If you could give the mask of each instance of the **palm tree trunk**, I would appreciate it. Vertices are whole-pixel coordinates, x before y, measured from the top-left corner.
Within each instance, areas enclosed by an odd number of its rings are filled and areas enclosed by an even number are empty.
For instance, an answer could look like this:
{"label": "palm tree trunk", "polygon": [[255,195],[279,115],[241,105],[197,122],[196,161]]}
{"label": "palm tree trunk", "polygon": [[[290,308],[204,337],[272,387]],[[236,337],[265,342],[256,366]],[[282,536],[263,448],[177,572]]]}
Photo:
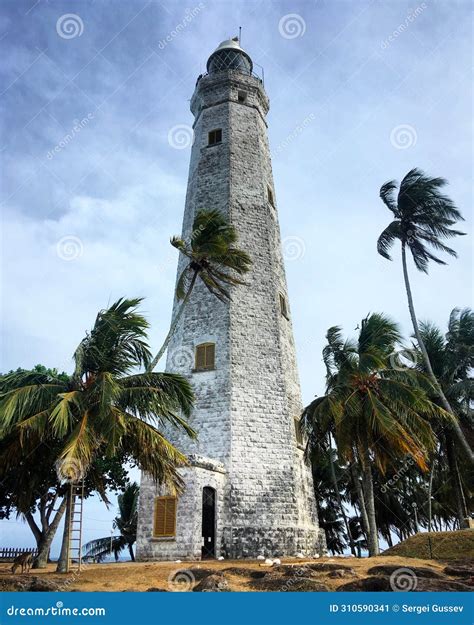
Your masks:
{"label": "palm tree trunk", "polygon": [[68,566],[70,542],[70,529],[72,518],[72,512],[74,504],[72,500],[73,497],[71,488],[68,488],[65,498],[66,502],[66,508],[65,521],[60,556],[57,565],[56,573],[66,573]]}
{"label": "palm tree trunk", "polygon": [[128,543],[128,548],[129,552],[132,562],[135,562],[135,557],[134,555],[132,543]]}
{"label": "palm tree trunk", "polygon": [[351,552],[355,557],[356,555],[355,546],[350,529],[347,517],[340,494],[336,476],[332,454],[332,449],[330,435],[329,437],[329,452],[328,454],[329,458],[330,470],[336,497],[342,515],[348,538],[350,546]]}
{"label": "palm tree trunk", "polygon": [[192,278],[189,288],[175,317],[171,324],[169,331],[162,346],[157,354],[148,367],[147,372],[152,372],[160,360],[166,350],[173,335],[178,325],[180,319],[184,311],[186,305],[189,299],[195,285],[199,272],[200,271],[195,271]]}
{"label": "palm tree trunk", "polygon": [[460,529],[469,527],[466,522],[467,513],[463,491],[455,450],[454,442],[449,433],[445,433],[447,458],[452,486],[454,490],[455,503],[456,507],[456,516]]}
{"label": "palm tree trunk", "polygon": [[370,531],[369,526],[368,518],[365,503],[363,490],[361,486],[359,473],[358,469],[356,465],[356,459],[351,464],[351,472],[358,500],[361,519],[362,525],[362,529],[365,535],[365,537],[368,541],[368,536]]}
{"label": "palm tree trunk", "polygon": [[416,339],[422,354],[423,360],[429,376],[434,386],[439,399],[444,409],[452,414],[454,418],[452,423],[449,426],[455,435],[462,449],[472,464],[474,463],[474,454],[459,424],[458,419],[451,407],[433,371],[427,350],[422,339],[417,320],[408,274],[405,243],[402,242],[402,265],[410,315]]}
{"label": "palm tree trunk", "polygon": [[368,546],[369,556],[377,556],[380,552],[379,548],[377,524],[376,520],[375,503],[372,472],[367,440],[363,442],[360,447],[361,455],[364,486],[364,492],[368,521],[369,530],[368,541]]}
{"label": "palm tree trunk", "polygon": [[436,457],[434,457],[432,463],[429,480],[428,495],[428,532],[432,532],[432,496],[433,484],[434,474],[436,463]]}
{"label": "palm tree trunk", "polygon": [[55,536],[57,529],[66,509],[67,499],[65,495],[56,513],[52,522],[49,526],[46,532],[43,532],[39,541],[37,544],[38,548],[38,554],[32,566],[33,569],[42,569],[46,567],[52,542]]}

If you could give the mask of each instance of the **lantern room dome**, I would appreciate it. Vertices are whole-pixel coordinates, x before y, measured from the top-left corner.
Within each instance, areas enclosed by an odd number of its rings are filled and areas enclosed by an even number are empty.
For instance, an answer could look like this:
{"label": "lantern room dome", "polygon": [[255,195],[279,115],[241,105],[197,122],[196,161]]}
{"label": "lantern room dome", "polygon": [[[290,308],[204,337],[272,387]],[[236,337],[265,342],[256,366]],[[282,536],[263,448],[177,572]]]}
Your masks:
{"label": "lantern room dome", "polygon": [[236,36],[235,38],[226,40],[220,43],[216,50],[212,53],[207,62],[207,70],[209,74],[215,73],[220,71],[232,69],[240,71],[244,73],[250,74],[253,68],[253,64],[250,57],[240,46],[239,40]]}

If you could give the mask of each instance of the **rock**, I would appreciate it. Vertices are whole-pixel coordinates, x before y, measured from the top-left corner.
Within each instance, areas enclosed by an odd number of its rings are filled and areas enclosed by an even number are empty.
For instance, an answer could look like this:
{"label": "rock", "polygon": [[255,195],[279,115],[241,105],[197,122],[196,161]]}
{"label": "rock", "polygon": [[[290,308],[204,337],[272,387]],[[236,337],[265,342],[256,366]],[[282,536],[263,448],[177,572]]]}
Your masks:
{"label": "rock", "polygon": [[273,592],[325,592],[330,591],[326,585],[308,577],[300,577],[296,576],[290,577],[284,576],[275,572],[270,572],[262,579],[253,581],[252,586],[255,590]]}
{"label": "rock", "polygon": [[281,560],[278,558],[277,558],[273,560],[273,564],[278,566],[281,565]]}
{"label": "rock", "polygon": [[321,563],[310,563],[306,565],[306,566],[314,571],[319,572],[325,572],[335,570],[341,570],[343,569],[351,571],[354,570],[350,566],[340,563],[323,562]]}
{"label": "rock", "polygon": [[28,586],[24,589],[30,592],[56,592],[60,591],[64,589],[64,584],[56,582],[40,577],[31,577]]}
{"label": "rock", "polygon": [[356,572],[352,569],[348,569],[344,568],[345,569],[336,569],[332,571],[329,572],[328,577],[333,578],[340,578],[356,576]]}
{"label": "rock", "polygon": [[223,573],[226,574],[243,576],[252,578],[253,579],[260,579],[264,577],[268,574],[266,571],[263,571],[245,568],[237,567],[231,567],[224,569]]}
{"label": "rock", "polygon": [[220,556],[216,559],[219,561],[223,561],[224,559],[224,557],[222,556]]}
{"label": "rock", "polygon": [[[400,591],[423,592],[471,592],[474,590],[469,586],[461,583],[448,580],[433,578],[414,578],[411,589],[410,587],[400,588]],[[372,576],[341,585],[337,588],[337,592],[394,592],[393,584],[388,576]]]}
{"label": "rock", "polygon": [[315,554],[313,557],[315,558],[313,559],[319,559],[320,557],[320,555],[319,554]]}
{"label": "rock", "polygon": [[258,555],[257,558],[257,560],[265,560],[265,556],[261,555]]}
{"label": "rock", "polygon": [[265,560],[264,564],[268,566],[273,566],[273,561],[274,560],[266,558],[268,559],[265,559]]}
{"label": "rock", "polygon": [[155,587],[151,587],[147,589],[146,592],[168,592],[167,590]]}
{"label": "rock", "polygon": [[193,592],[218,592],[229,591],[229,585],[227,580],[223,573],[219,574],[215,573],[204,578],[198,585],[193,588]]}
{"label": "rock", "polygon": [[442,574],[430,568],[424,567],[415,567],[411,566],[407,567],[402,567],[398,565],[378,565],[370,568],[367,572],[371,575],[391,575],[397,571],[401,569],[406,568],[413,572],[414,575],[419,578],[424,578],[443,579],[444,577]]}
{"label": "rock", "polygon": [[339,592],[381,592],[392,591],[390,584],[390,578],[386,576],[373,576],[347,583],[337,587],[336,591]]}
{"label": "rock", "polygon": [[187,569],[188,570],[182,571],[186,574],[189,574],[190,579],[194,578],[197,582],[203,579],[216,573],[215,569],[209,569],[198,567]]}
{"label": "rock", "polygon": [[296,556],[298,558],[303,559],[305,558],[304,554],[300,553],[297,553]]}
{"label": "rock", "polygon": [[470,577],[474,575],[474,567],[469,565],[457,565],[453,566],[449,566],[445,567],[444,572],[446,575],[464,577]]}
{"label": "rock", "polygon": [[179,560],[175,560],[175,563],[180,563],[183,561]]}

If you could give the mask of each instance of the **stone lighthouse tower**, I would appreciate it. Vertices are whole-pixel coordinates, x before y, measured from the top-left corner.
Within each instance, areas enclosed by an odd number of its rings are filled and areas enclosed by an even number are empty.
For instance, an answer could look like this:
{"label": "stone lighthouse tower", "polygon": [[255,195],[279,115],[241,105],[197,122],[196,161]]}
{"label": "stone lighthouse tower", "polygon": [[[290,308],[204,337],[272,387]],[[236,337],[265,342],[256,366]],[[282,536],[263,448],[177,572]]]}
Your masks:
{"label": "stone lighthouse tower", "polygon": [[[195,213],[201,209],[219,209],[229,218],[238,231],[238,246],[251,255],[253,264],[243,286],[232,287],[230,303],[221,303],[200,283],[195,288],[168,349],[167,371],[179,372],[191,380],[197,399],[191,422],[198,435],[197,441],[170,430],[166,434],[190,458],[190,466],[181,470],[185,485],[184,492],[176,498],[154,483],[147,474],[142,475],[136,557],[142,560],[197,559],[204,557],[255,557],[259,555],[313,555],[324,546],[324,536],[318,527],[311,472],[305,461],[298,421],[302,408],[270,156],[266,118],[270,105],[261,80],[254,75],[252,60],[235,39],[222,42],[207,61],[207,74],[199,76],[190,106],[195,119],[182,237],[190,240]],[[180,258],[178,271],[183,270],[185,259]]]}

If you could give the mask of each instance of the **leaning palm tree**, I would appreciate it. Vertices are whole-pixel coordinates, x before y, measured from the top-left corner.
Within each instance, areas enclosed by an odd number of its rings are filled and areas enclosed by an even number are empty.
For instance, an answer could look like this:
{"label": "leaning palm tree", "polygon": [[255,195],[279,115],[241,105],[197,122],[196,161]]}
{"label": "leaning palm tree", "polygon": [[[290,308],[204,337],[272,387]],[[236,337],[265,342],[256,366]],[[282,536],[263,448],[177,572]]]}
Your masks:
{"label": "leaning palm tree", "polygon": [[[448,183],[445,179],[428,177],[423,171],[416,168],[408,172],[400,184],[393,180],[385,183],[380,190],[380,197],[395,218],[378,238],[377,251],[386,259],[391,260],[389,252],[395,241],[399,240],[401,244],[402,263],[409,310],[414,331],[427,372],[431,379],[444,409],[454,414],[452,409],[435,375],[419,329],[408,273],[407,260],[407,247],[411,254],[416,268],[427,274],[430,260],[441,265],[447,263],[436,255],[433,251],[446,253],[456,258],[456,252],[442,241],[465,233],[450,228],[464,217],[450,198],[439,190]],[[470,461],[474,463],[474,454],[456,420],[452,420],[452,428]]]}
{"label": "leaning palm tree", "polygon": [[137,507],[139,488],[135,482],[126,487],[123,493],[119,495],[117,499],[119,510],[119,514],[114,520],[113,524],[114,528],[119,530],[119,535],[113,536],[108,536],[96,539],[85,544],[83,548],[83,558],[92,559],[100,562],[108,555],[114,554],[116,562],[118,560],[120,553],[123,549],[128,548],[131,560],[135,561],[133,549],[133,545],[136,541],[137,527]]}
{"label": "leaning palm tree", "polygon": [[424,375],[414,370],[399,371],[390,366],[390,358],[401,338],[397,325],[384,315],[372,314],[362,320],[358,341],[344,340],[340,327],[329,328],[327,335],[328,343],[322,352],[327,371],[326,395],[315,400],[305,409],[303,416],[305,428],[333,432],[340,457],[352,464],[362,476],[359,507],[366,516],[369,555],[373,556],[379,553],[378,534],[374,493],[373,464],[383,473],[393,460],[408,455],[425,471],[428,453],[435,447],[435,439],[429,420],[433,416],[450,415],[430,401],[426,392],[433,387]]}
{"label": "leaning palm tree", "polygon": [[[171,488],[179,489],[183,483],[176,468],[186,464],[186,457],[167,440],[162,431],[166,422],[185,431],[190,436],[196,435],[186,421],[193,407],[194,396],[189,382],[178,374],[139,372],[140,367],[148,368],[151,356],[147,341],[148,322],[136,310],[142,299],[120,299],[109,308],[98,313],[93,329],[81,342],[74,355],[75,372],[65,380],[35,371],[22,371],[9,374],[3,378],[0,399],[0,437],[6,436],[15,428],[24,436],[46,441],[50,438],[62,442],[58,457],[59,471],[62,477],[70,481],[76,481],[87,473],[94,459],[103,454],[108,458],[125,453],[158,481],[166,484]],[[69,528],[71,504],[67,506],[65,524],[65,537]],[[64,570],[64,556],[60,561],[59,570]],[[67,551],[67,542],[63,540],[63,556]]]}
{"label": "leaning palm tree", "polygon": [[186,257],[187,261],[179,277],[176,290],[176,298],[182,301],[173,320],[169,331],[161,348],[149,366],[150,372],[154,369],[166,350],[177,327],[186,305],[199,278],[212,295],[223,301],[230,300],[230,293],[227,286],[244,284],[240,277],[250,270],[251,260],[248,254],[235,246],[238,238],[236,230],[219,210],[200,210],[194,219],[192,233],[190,240],[185,240],[179,237],[173,237],[170,243]]}

